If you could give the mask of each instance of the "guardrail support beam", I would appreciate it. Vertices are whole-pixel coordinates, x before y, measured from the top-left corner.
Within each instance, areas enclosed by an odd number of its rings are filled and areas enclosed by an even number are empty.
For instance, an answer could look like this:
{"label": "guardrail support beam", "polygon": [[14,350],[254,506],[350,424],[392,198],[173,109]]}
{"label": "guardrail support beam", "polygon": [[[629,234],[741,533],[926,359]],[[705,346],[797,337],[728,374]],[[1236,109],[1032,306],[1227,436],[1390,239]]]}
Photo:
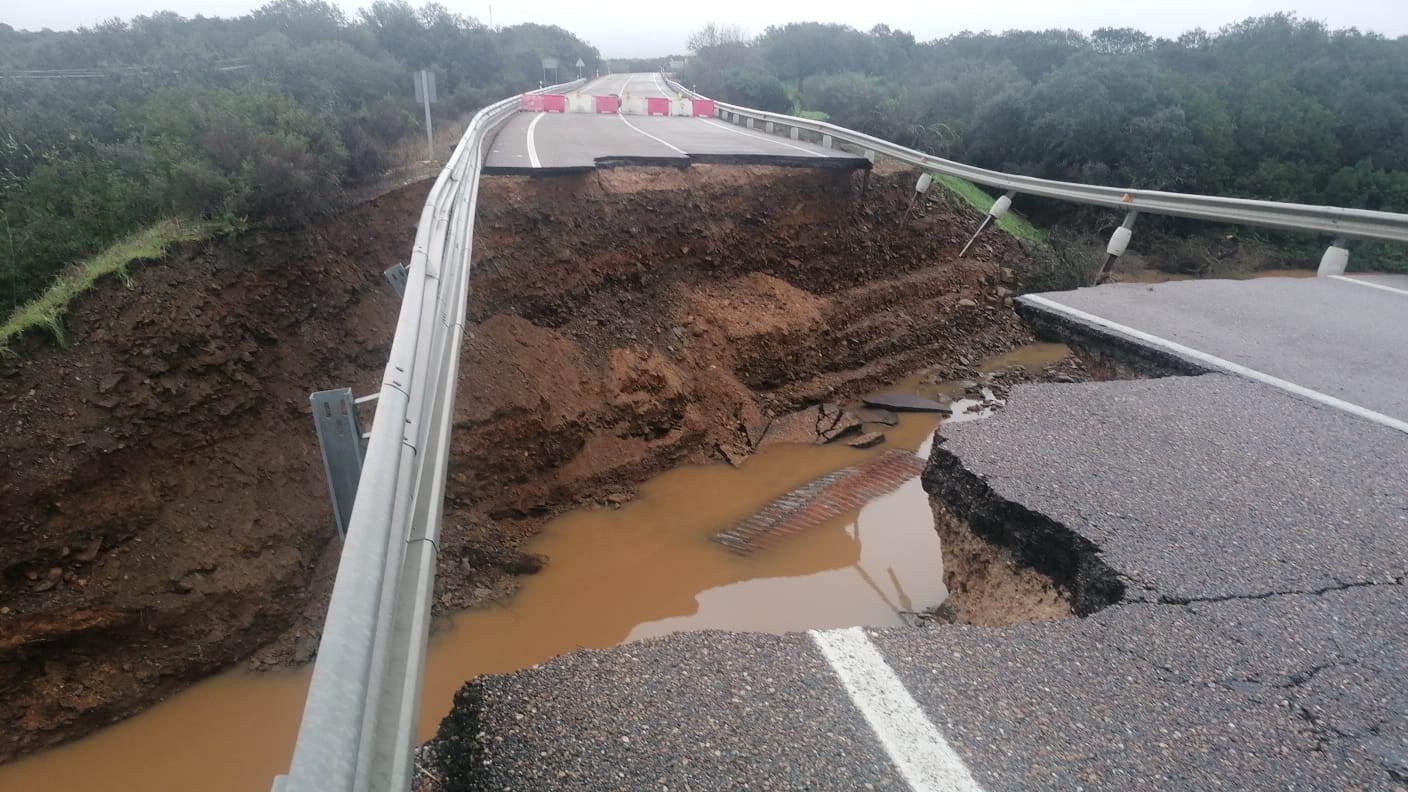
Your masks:
{"label": "guardrail support beam", "polygon": [[1132,228],[1139,212],[1132,210],[1127,213],[1121,226],[1115,230],[1107,246],[1107,256],[1101,269],[1096,278],[1095,283],[1097,285],[1106,281],[1113,263],[1126,251],[1129,242],[1132,237]]}
{"label": "guardrail support beam", "polygon": [[980,235],[989,225],[1002,217],[1010,209],[1012,200],[1016,195],[1015,191],[1008,191],[996,199],[975,232],[959,253],[959,258],[963,258]]}
{"label": "guardrail support beam", "polygon": [[408,270],[403,263],[398,263],[384,270],[384,276],[398,297],[404,298],[408,277]]}
{"label": "guardrail support beam", "polygon": [[349,387],[312,393],[310,400],[332,506],[334,522],[340,538],[345,538],[356,496],[363,463],[362,432],[355,399]]}
{"label": "guardrail support beam", "polygon": [[1349,258],[1349,253],[1346,240],[1342,238],[1336,238],[1323,254],[1317,272],[1317,277],[1325,277],[1343,275],[1346,271]]}

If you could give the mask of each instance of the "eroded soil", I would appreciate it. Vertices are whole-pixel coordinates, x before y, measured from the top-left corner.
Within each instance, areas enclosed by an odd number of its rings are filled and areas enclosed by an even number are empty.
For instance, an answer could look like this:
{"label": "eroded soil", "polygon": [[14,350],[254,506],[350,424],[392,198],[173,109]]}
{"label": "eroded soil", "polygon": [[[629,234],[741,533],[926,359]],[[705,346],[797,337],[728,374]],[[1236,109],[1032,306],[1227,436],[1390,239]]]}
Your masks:
{"label": "eroded soil", "polygon": [[[0,689],[0,761],[81,734],[138,710],[204,675],[247,659],[258,665],[311,658],[337,554],[306,394],[342,385],[367,394],[380,379],[398,306],[380,271],[409,254],[426,182],[384,195],[316,228],[290,233],[256,233],[138,267],[131,289],[110,283],[77,306],[67,321],[67,350],[33,338],[0,367]],[[539,562],[518,549],[549,517],[583,503],[628,497],[633,486],[669,466],[748,454],[774,416],[813,403],[847,398],[925,367],[963,375],[965,363],[1029,340],[1009,305],[1026,256],[1006,237],[986,236],[964,262],[953,259],[975,220],[933,198],[900,226],[914,175],[877,169],[863,194],[861,174],[760,167],[697,166],[686,170],[620,169],[558,178],[488,177],[482,190],[471,313],[464,349],[437,606],[458,608],[504,594]]]}

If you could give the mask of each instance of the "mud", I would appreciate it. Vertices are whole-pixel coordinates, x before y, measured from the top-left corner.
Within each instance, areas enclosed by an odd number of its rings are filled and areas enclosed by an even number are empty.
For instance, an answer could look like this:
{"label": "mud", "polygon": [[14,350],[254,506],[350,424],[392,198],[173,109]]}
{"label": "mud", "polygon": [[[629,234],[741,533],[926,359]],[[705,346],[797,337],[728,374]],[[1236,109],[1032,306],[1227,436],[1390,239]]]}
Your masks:
{"label": "mud", "polygon": [[[929,493],[944,546],[946,567],[983,570],[975,581],[954,581],[949,592],[972,613],[974,622],[983,624],[983,611],[991,613],[991,623],[1005,623],[1002,607],[1005,592],[1022,592],[1031,602],[1051,602],[1049,586],[1031,573],[1050,579],[1075,615],[1085,617],[1123,598],[1124,586],[1116,572],[1104,564],[1095,545],[1063,525],[995,494],[982,479],[967,471],[954,455],[944,450],[937,437],[921,480]],[[995,563],[970,565],[946,556],[950,553],[982,553]],[[975,546],[974,537],[987,547]]]}
{"label": "mud", "polygon": [[[0,720],[7,724],[0,761],[88,732],[132,713],[205,675],[248,659],[255,667],[308,660],[313,654],[336,551],[306,398],[311,390],[342,386],[368,393],[381,376],[398,305],[379,272],[408,253],[426,188],[423,183],[393,192],[318,227],[291,233],[258,232],[140,266],[131,289],[111,283],[78,304],[67,320],[68,349],[30,338],[0,368],[0,466]],[[723,459],[725,447],[749,452],[772,418],[811,404],[842,400],[925,367],[946,372],[1030,340],[1006,302],[1024,258],[1015,245],[993,235],[968,262],[952,260],[973,221],[925,204],[899,228],[913,179],[909,172],[877,170],[863,196],[859,177],[837,171],[699,166],[684,170],[620,169],[553,179],[498,177],[485,179],[455,437],[436,607],[457,608],[504,596],[541,561],[520,548],[550,517],[579,505],[629,499],[636,484],[667,467]]]}

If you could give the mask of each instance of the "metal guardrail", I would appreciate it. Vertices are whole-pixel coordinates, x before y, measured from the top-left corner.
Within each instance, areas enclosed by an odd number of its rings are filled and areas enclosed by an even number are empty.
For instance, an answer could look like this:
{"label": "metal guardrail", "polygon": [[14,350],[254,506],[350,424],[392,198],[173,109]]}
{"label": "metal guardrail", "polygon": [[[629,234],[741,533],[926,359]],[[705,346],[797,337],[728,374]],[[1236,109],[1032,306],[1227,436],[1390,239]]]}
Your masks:
{"label": "metal guardrail", "polygon": [[[418,226],[399,318],[382,384],[352,513],[290,769],[273,781],[273,792],[378,792],[409,789],[442,513],[459,356],[466,311],[474,219],[486,138],[519,109],[518,96],[488,106],[476,114],[430,192]],[[567,90],[579,81],[542,90]]]}
{"label": "metal guardrail", "polygon": [[[1373,240],[1408,243],[1408,214],[1134,189],[1127,189],[1056,181],[989,170],[937,157],[833,124],[716,102],[717,116],[732,122],[753,121],[775,128],[803,130],[826,139],[841,141],[925,169],[1011,192],[1121,210],[1285,230],[1324,234],[1339,239]],[[681,93],[698,98],[704,97],[671,79],[668,84]]]}

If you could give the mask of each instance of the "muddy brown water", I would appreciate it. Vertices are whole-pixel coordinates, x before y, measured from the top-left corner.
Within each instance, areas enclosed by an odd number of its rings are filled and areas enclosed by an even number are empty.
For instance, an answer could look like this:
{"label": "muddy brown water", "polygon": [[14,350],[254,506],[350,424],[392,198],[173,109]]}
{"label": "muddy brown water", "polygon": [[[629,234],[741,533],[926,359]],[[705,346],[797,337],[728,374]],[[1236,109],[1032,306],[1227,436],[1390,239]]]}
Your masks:
{"label": "muddy brown water", "polygon": [[[916,478],[852,513],[800,534],[772,549],[740,558],[709,538],[809,480],[891,449],[902,448],[926,455],[938,417],[903,413],[898,426],[886,428],[886,443],[863,451],[836,444],[818,447],[782,445],[765,449],[738,470],[724,465],[682,467],[642,484],[636,498],[617,509],[578,510],[553,521],[526,549],[549,557],[548,565],[507,602],[458,614],[433,636],[423,696],[420,739],[428,739],[450,707],[455,690],[475,675],[514,671],[581,648],[602,648],[679,631],[712,629],[775,632],[858,625],[884,626],[902,624],[901,612],[937,607],[945,598],[939,542],[926,496]],[[200,789],[209,792],[264,790],[289,763],[311,669],[257,674],[237,670],[202,682],[142,714],[89,737],[0,768],[0,791],[101,789],[111,792]],[[1069,354],[1062,344],[1036,344],[982,363],[983,371],[1019,364],[1036,370]],[[892,389],[961,397],[962,386],[912,378]]]}

